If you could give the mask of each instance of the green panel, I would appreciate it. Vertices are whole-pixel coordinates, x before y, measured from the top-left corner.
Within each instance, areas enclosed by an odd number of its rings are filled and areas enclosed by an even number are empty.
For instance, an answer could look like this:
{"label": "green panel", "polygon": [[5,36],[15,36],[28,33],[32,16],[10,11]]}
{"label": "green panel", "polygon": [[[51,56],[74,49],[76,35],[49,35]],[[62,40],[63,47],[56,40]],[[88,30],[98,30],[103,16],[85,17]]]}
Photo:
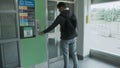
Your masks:
{"label": "green panel", "polygon": [[41,29],[44,29],[45,25],[45,1],[43,0],[35,0],[36,10],[36,19],[40,21],[40,22],[41,27],[40,25]]}
{"label": "green panel", "polygon": [[21,40],[21,43],[22,47],[21,45],[22,49],[22,63],[23,67],[27,67],[31,66],[35,64],[40,64],[42,62],[46,61],[46,55],[45,44],[45,40],[44,42],[45,38],[43,37],[37,37],[35,38],[25,39]]}
{"label": "green panel", "polygon": [[[22,54],[21,52],[22,56],[22,68],[28,68],[28,67],[33,65],[42,63],[43,62],[47,61],[46,50],[46,45],[45,36],[44,35],[42,36],[38,36],[34,38],[22,39],[21,40],[21,44]],[[44,29],[45,23],[45,14],[44,16],[45,12],[44,14],[45,11],[44,4],[45,6],[44,2],[45,4],[44,0],[35,0],[35,13],[36,17],[35,15],[36,19],[38,19],[40,22],[40,26],[43,30]]]}

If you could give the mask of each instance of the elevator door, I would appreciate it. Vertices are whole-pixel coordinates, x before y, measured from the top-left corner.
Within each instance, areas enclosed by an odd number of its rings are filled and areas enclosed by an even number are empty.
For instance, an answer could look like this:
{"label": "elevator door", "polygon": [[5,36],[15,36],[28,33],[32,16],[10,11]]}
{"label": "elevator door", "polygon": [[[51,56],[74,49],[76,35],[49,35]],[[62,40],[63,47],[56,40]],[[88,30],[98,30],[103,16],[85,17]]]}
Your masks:
{"label": "elevator door", "polygon": [[[54,62],[62,58],[62,53],[60,47],[60,28],[59,30],[60,26],[59,24],[56,28],[49,33],[48,34],[48,39],[47,37],[48,41],[48,56],[50,63],[53,62]],[[48,8],[47,6],[48,10],[48,21],[47,26],[50,26],[53,22],[57,16],[58,14],[59,16],[59,13],[56,6],[59,1],[48,1]],[[68,9],[72,10],[73,12],[74,10],[74,3],[73,2],[69,2],[65,1],[67,8]]]}
{"label": "elevator door", "polygon": [[[49,33],[48,34],[48,52],[49,56],[48,54],[49,59],[52,59],[50,60],[54,59],[58,57],[58,52],[57,39],[55,35],[56,33],[56,28]],[[53,1],[48,1],[48,24],[46,25],[50,26],[53,22],[57,15],[56,16],[57,12],[57,9],[55,5],[57,5],[57,2]]]}

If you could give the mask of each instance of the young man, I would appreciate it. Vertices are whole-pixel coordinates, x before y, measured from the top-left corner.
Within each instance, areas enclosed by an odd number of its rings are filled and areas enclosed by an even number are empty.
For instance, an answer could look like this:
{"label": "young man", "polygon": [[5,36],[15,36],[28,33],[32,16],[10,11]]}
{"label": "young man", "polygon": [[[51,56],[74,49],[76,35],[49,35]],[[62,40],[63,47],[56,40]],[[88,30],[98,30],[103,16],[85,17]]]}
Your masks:
{"label": "young man", "polygon": [[72,11],[66,10],[66,6],[64,2],[59,2],[57,6],[58,10],[59,8],[60,13],[55,20],[52,25],[48,27],[48,28],[41,32],[40,31],[40,35],[47,33],[53,29],[59,24],[60,24],[61,39],[61,48],[63,52],[64,60],[64,68],[70,68],[69,63],[69,54],[70,54],[73,60],[74,66],[74,68],[78,68],[78,61],[76,49],[76,39],[74,39],[78,36],[77,35],[76,29],[77,23],[75,15],[71,12]]}

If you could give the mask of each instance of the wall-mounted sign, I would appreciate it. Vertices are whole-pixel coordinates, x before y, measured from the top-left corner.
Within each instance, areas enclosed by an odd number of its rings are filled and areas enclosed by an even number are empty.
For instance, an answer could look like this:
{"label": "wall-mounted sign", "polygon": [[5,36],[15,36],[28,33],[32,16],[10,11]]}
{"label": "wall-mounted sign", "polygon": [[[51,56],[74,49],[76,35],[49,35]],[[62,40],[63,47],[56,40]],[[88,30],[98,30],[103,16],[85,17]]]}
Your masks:
{"label": "wall-mounted sign", "polygon": [[27,6],[34,7],[35,3],[34,5],[34,0],[19,0],[19,6]]}
{"label": "wall-mounted sign", "polygon": [[32,37],[33,35],[33,31],[32,27],[24,27],[24,37]]}
{"label": "wall-mounted sign", "polygon": [[23,38],[30,38],[35,36],[33,33],[33,27],[31,26],[23,26],[25,27],[20,27],[20,37]]}
{"label": "wall-mounted sign", "polygon": [[[35,30],[35,27],[36,25],[35,25],[35,3],[34,0],[20,0],[18,1],[19,2],[19,22],[20,22],[20,28],[21,30],[20,31],[22,31],[22,32],[20,32],[21,36],[23,37],[22,35],[24,35],[24,37],[32,37],[34,35],[34,33],[37,33],[35,32],[36,30]],[[30,27],[32,27],[31,30],[26,30],[26,27],[29,27],[29,29],[30,29]],[[24,34],[21,34],[21,33],[24,33]],[[28,29],[28,28],[27,29]],[[32,35],[32,36],[31,35]]]}

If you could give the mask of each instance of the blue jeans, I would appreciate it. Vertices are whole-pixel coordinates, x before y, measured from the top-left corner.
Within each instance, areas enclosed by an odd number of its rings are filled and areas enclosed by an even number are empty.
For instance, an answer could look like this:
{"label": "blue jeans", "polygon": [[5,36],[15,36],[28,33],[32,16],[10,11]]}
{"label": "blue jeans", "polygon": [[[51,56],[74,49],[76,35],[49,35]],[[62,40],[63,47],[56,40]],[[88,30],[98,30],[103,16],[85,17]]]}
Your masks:
{"label": "blue jeans", "polygon": [[76,39],[74,38],[75,39],[65,40],[61,40],[61,48],[63,52],[64,62],[64,68],[70,68],[69,61],[69,53],[71,56],[73,61],[74,67],[75,68],[79,68],[78,65],[78,61],[76,49]]}

